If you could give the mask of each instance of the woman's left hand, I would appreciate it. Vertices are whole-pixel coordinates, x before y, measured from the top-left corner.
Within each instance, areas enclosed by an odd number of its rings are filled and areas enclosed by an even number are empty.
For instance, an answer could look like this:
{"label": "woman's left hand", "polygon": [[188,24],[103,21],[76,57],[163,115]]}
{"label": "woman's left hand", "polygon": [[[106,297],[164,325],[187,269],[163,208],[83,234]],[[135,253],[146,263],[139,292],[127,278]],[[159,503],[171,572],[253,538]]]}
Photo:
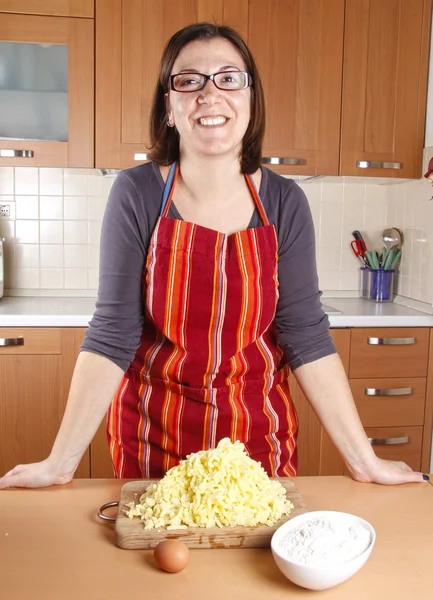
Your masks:
{"label": "woman's left hand", "polygon": [[419,472],[412,470],[406,463],[397,461],[383,460],[376,456],[374,461],[369,465],[364,468],[353,469],[349,467],[353,480],[366,483],[375,483],[385,485],[393,485],[414,482],[423,482],[428,481],[428,477]]}

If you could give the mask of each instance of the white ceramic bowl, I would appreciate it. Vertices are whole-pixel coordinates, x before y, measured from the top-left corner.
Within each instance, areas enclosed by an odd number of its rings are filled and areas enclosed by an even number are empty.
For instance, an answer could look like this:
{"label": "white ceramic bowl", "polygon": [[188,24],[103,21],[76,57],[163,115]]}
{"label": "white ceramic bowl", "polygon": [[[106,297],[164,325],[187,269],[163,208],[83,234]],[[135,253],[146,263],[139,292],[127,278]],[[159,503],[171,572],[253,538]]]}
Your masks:
{"label": "white ceramic bowl", "polygon": [[[326,589],[337,585],[353,576],[365,563],[370,555],[374,545],[376,537],[375,531],[371,524],[357,516],[346,513],[333,511],[312,511],[300,515],[288,521],[278,528],[273,535],[271,542],[271,548],[274,559],[281,572],[290,580],[296,584],[305,588],[316,590]],[[328,565],[302,564],[291,559],[279,548],[281,540],[292,530],[299,527],[308,521],[317,518],[325,518],[337,523],[348,523],[365,527],[370,533],[370,544],[361,554],[347,561]]]}

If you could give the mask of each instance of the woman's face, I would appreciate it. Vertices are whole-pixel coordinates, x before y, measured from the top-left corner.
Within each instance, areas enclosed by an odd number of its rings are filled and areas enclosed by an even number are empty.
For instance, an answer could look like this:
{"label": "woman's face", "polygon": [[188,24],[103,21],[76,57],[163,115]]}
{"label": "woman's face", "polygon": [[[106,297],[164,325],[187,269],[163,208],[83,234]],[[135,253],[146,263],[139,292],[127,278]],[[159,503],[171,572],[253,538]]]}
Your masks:
{"label": "woman's face", "polygon": [[[230,91],[218,89],[210,79],[202,90],[184,93],[170,90],[166,97],[168,119],[178,130],[180,137],[180,153],[190,152],[202,155],[232,155],[237,159],[240,153],[243,139],[250,120],[251,88]],[[226,38],[213,38],[209,40],[196,40],[186,45],[179,54],[173,66],[171,74],[177,74],[183,71],[194,71],[208,75],[227,70],[246,71],[246,67],[237,49]]]}

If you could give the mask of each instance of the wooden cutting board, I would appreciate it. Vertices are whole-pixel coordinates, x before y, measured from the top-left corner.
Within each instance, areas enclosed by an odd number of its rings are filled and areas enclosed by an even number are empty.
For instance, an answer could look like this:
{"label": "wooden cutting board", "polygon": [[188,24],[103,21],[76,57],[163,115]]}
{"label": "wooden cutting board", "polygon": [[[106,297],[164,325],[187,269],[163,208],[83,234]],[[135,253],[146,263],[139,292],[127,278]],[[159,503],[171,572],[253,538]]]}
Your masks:
{"label": "wooden cutting board", "polygon": [[122,489],[117,518],[115,525],[115,540],[118,547],[126,549],[152,549],[161,541],[167,539],[173,539],[181,541],[190,548],[250,548],[269,547],[271,538],[276,529],[285,522],[298,515],[307,511],[303,498],[291,480],[283,478],[277,478],[287,491],[287,495],[295,507],[290,514],[283,517],[273,526],[260,525],[255,527],[229,527],[197,528],[189,527],[185,529],[171,530],[164,529],[154,530],[145,530],[142,521],[138,518],[130,519],[126,515],[127,504],[133,501],[138,502],[140,497],[151,483],[157,483],[157,480],[136,481],[125,484]]}

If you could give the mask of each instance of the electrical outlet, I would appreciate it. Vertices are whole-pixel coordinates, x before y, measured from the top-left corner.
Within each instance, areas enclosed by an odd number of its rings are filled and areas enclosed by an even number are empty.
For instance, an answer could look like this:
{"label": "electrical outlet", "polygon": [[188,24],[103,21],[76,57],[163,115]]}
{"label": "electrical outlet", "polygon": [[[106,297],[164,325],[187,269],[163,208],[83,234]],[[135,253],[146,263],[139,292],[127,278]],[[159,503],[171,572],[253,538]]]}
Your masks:
{"label": "electrical outlet", "polygon": [[0,216],[5,217],[10,217],[10,205],[8,204],[0,204]]}
{"label": "electrical outlet", "polygon": [[14,220],[15,218],[15,204],[14,202],[8,203],[3,203],[5,202],[1,203],[0,204],[0,220]]}

